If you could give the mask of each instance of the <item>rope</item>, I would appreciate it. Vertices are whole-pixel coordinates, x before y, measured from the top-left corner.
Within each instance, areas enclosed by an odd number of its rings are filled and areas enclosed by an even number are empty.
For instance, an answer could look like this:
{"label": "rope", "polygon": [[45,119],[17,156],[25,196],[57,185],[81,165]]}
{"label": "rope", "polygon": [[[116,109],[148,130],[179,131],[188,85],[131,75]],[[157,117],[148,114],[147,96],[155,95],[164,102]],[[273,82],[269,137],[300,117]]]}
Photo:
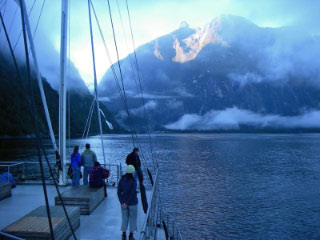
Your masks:
{"label": "rope", "polygon": [[46,189],[46,185],[44,176],[44,172],[42,162],[40,148],[40,135],[36,118],[35,117],[35,110],[34,95],[30,70],[29,56],[28,52],[27,41],[25,25],[24,13],[23,8],[23,0],[20,0],[21,15],[23,32],[23,36],[25,53],[27,68],[27,74],[29,85],[29,89],[31,94],[30,98],[31,104],[31,110],[32,120],[34,125],[34,129],[36,134],[37,144],[37,149],[39,162],[41,173],[42,179],[42,183],[45,199],[47,215],[49,223],[50,233],[51,239],[54,240],[54,234],[52,224],[50,211],[48,198]]}

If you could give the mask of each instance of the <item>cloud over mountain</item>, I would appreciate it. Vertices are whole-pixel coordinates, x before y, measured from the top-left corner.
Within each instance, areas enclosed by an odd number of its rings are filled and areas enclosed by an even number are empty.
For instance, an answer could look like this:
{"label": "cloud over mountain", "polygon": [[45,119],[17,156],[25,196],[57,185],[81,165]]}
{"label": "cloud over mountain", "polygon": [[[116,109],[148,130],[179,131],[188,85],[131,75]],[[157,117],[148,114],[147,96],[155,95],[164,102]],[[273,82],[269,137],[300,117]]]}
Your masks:
{"label": "cloud over mountain", "polygon": [[[246,115],[248,119],[246,124],[263,127],[282,126],[281,122],[295,127],[313,126],[306,121],[299,121],[294,117],[302,116],[310,118],[314,115],[306,113],[317,112],[320,106],[320,65],[317,59],[320,54],[320,38],[309,34],[301,29],[294,27],[270,28],[262,28],[241,17],[229,15],[222,15],[202,28],[192,29],[186,23],[170,34],[160,37],[142,46],[137,49],[142,84],[145,95],[157,102],[156,108],[150,111],[150,119],[169,128],[176,127],[180,129],[193,127],[202,128],[234,128],[241,125]],[[130,68],[130,56],[120,61],[124,78],[125,89],[131,94],[128,98],[130,108],[138,110],[141,106],[141,101],[130,96],[139,96],[140,91],[136,83],[136,69]],[[112,95],[117,103],[113,85],[114,79],[109,69],[100,83],[101,95],[106,96]],[[233,116],[235,124],[218,124],[216,114]],[[111,109],[118,112],[121,108],[121,104],[112,104]],[[159,96],[169,96],[163,99]],[[268,118],[279,119],[274,121]],[[250,119],[261,119],[256,121]]]}

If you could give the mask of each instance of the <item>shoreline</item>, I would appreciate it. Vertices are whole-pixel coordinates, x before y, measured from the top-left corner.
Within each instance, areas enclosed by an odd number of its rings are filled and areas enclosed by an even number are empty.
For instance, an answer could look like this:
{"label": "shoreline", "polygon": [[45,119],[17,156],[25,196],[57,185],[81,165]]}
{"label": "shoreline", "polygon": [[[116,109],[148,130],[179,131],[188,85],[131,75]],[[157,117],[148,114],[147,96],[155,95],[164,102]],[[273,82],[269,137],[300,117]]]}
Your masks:
{"label": "shoreline", "polygon": [[[236,129],[228,130],[229,129],[223,130],[172,130],[156,131],[149,133],[152,134],[170,134],[174,133],[183,134],[213,134],[211,133],[218,134],[226,134],[228,133],[233,134],[237,133],[242,134],[295,134],[316,133],[320,133],[320,129],[318,128],[311,128],[309,129],[240,129],[234,130]],[[30,134],[26,135],[20,135],[16,136],[4,135],[0,135],[0,140],[21,139],[36,139],[36,138],[34,134]],[[131,133],[128,132],[124,133],[116,133],[102,134],[105,135],[131,135],[129,134]],[[70,137],[73,139],[77,138],[81,138],[81,134],[77,134]],[[45,136],[43,135],[41,136],[44,140],[45,139],[49,138],[49,136]],[[90,137],[98,136],[100,134],[92,134],[94,135],[90,135]],[[145,132],[141,132],[139,133],[133,133],[136,134],[148,134]]]}

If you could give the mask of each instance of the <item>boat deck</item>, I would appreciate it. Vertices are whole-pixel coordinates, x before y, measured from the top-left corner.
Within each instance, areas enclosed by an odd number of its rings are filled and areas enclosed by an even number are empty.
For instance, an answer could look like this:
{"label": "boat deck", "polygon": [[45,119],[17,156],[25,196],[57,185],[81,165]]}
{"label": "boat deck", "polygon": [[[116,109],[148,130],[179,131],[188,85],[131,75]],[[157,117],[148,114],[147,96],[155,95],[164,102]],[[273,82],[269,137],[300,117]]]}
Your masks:
{"label": "boat deck", "polygon": [[[121,239],[121,233],[120,229],[121,225],[121,214],[120,205],[117,196],[117,189],[114,187],[108,187],[108,197],[104,199],[98,207],[89,215],[80,215],[80,226],[76,231],[76,235],[78,239]],[[12,190],[12,196],[0,201],[0,230],[5,228],[41,205],[45,205],[43,190],[42,185],[17,185],[17,187]],[[139,201],[138,220],[138,230],[134,235],[136,239],[139,239],[140,232],[145,218],[141,205],[140,197],[138,197]],[[52,207],[55,204],[54,199],[57,194],[54,186],[50,185],[47,188],[49,202]],[[60,192],[64,192],[72,187],[68,186],[66,187],[60,187]],[[149,195],[148,190],[146,195]]]}

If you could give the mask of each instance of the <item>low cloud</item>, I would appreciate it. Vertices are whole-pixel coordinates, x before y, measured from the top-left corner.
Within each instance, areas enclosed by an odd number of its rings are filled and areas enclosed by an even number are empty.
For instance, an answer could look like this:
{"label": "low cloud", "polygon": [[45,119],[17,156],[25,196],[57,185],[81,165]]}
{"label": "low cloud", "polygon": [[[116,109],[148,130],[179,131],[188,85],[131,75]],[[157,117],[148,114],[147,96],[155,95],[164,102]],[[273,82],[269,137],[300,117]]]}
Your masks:
{"label": "low cloud", "polygon": [[320,111],[318,110],[307,112],[302,115],[296,116],[263,115],[246,110],[240,109],[234,107],[232,108],[228,108],[224,110],[219,111],[213,110],[208,112],[203,115],[193,114],[186,114],[181,117],[178,121],[171,123],[167,124],[165,127],[169,129],[186,130],[190,129],[205,130],[211,130],[220,129],[224,130],[229,129],[239,129],[242,124],[258,127],[294,128],[320,128]]}
{"label": "low cloud", "polygon": [[177,101],[176,99],[172,99],[168,101],[166,105],[167,108],[171,110],[173,110],[178,109],[183,107],[183,102],[181,101]]}
{"label": "low cloud", "polygon": [[[168,99],[172,98],[172,96],[164,95],[160,95],[152,94],[144,93],[143,96],[145,99]],[[141,94],[137,94],[132,97],[134,98],[141,98]]]}
{"label": "low cloud", "polygon": [[263,77],[255,73],[249,72],[248,72],[244,74],[238,74],[232,73],[228,74],[229,79],[233,80],[240,83],[241,86],[243,86],[248,83],[259,83],[263,81]]}
{"label": "low cloud", "polygon": [[130,109],[130,112],[135,115],[143,114],[144,109],[145,107],[146,111],[154,110],[157,106],[157,102],[156,102],[152,100],[148,102],[147,102],[143,108],[143,106],[137,107],[139,108]]}

